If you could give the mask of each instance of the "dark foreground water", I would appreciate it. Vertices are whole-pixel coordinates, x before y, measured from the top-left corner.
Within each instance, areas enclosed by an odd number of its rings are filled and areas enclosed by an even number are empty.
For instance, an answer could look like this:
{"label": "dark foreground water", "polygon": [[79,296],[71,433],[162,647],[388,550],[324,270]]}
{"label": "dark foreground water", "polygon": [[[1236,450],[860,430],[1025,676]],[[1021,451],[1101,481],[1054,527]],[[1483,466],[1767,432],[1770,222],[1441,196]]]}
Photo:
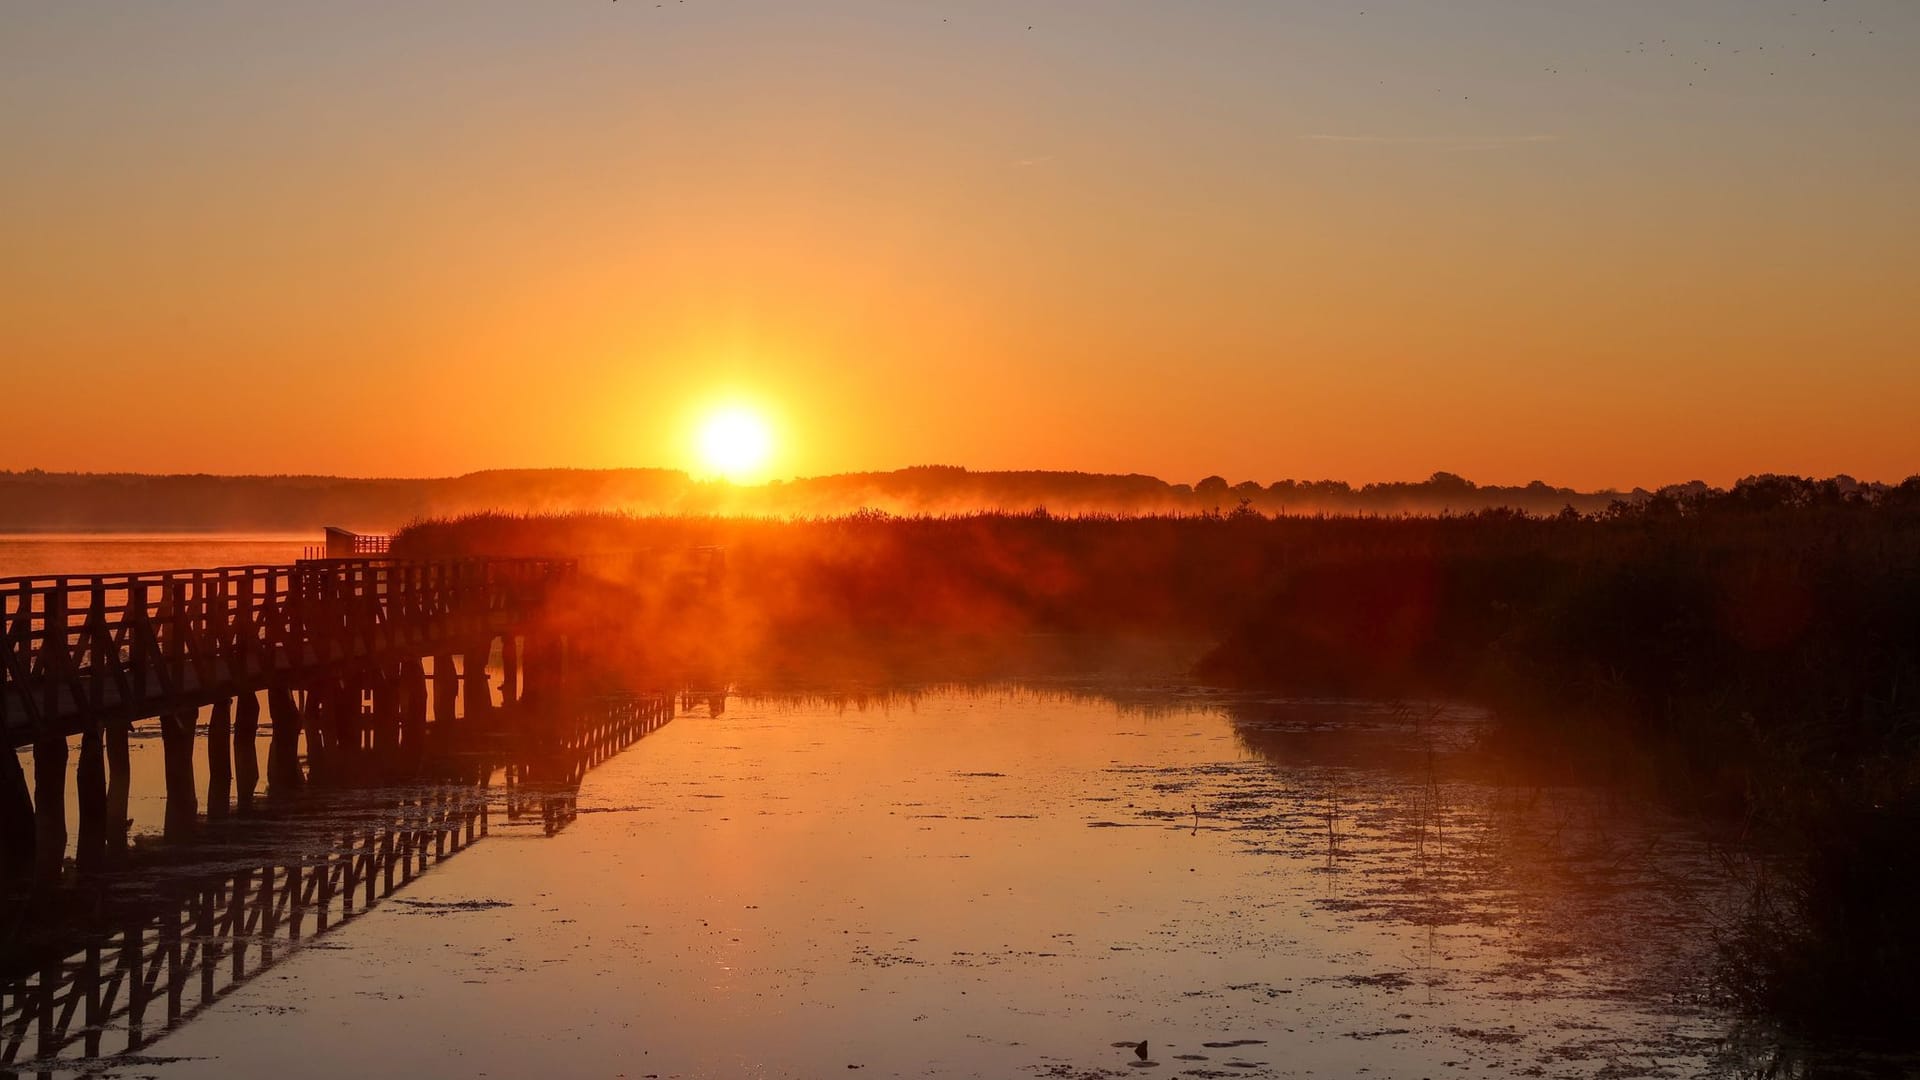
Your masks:
{"label": "dark foreground water", "polygon": [[[1481,722],[1472,712],[1231,698],[1194,691],[1054,688],[934,689],[860,699],[730,699],[719,716],[700,704],[587,774],[563,814],[507,819],[504,777],[493,782],[488,834],[341,925],[277,946],[271,963],[168,1031],[149,1007],[145,1046],[130,1058],[71,1062],[73,1071],[106,1076],[818,1077],[832,1075],[995,1077],[1297,1077],[1672,1076],[1746,1072],[1765,1056],[1699,995],[1723,898],[1710,850],[1672,822],[1581,790],[1538,787],[1474,750]],[[317,865],[341,839],[325,819],[287,840],[286,863]],[[105,1023],[104,1052],[126,1045],[123,1017]]]}

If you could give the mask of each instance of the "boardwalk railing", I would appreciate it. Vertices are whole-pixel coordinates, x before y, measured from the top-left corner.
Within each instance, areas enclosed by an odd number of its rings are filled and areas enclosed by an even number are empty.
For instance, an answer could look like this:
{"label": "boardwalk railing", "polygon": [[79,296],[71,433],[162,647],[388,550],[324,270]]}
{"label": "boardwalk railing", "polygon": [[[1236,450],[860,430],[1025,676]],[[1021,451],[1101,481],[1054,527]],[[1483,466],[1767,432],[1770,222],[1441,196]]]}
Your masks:
{"label": "boardwalk railing", "polygon": [[77,731],[82,718],[138,719],[259,689],[284,676],[313,674],[393,650],[426,656],[447,644],[508,630],[537,610],[551,588],[574,573],[572,562],[528,559],[469,559],[414,562],[362,558],[305,561],[295,564],[127,574],[0,579],[0,727],[13,747]]}
{"label": "boardwalk railing", "polygon": [[119,930],[86,940],[74,954],[47,956],[37,970],[11,980],[0,1002],[0,1071],[21,1063],[38,1072],[77,1070],[85,1061],[61,1058],[76,1051],[82,1059],[138,1051],[154,1039],[186,1022],[314,937],[347,922],[489,833],[486,791],[436,793],[390,808],[391,821],[344,830],[335,847],[316,858],[299,857],[217,872],[152,905],[154,910],[129,912]]}
{"label": "boardwalk railing", "polygon": [[[29,955],[0,965],[0,1075],[112,1071],[310,942],[334,931],[407,887],[412,881],[508,824],[532,826],[505,835],[551,836],[574,821],[580,783],[587,771],[673,719],[673,699],[665,694],[595,700],[528,731],[521,740],[499,748],[504,760],[474,760],[464,772],[479,771],[473,781],[404,787],[346,803],[337,819],[326,804],[268,824],[284,853],[236,861],[217,845],[198,870],[176,859],[159,861],[141,887],[108,893],[112,902],[68,908],[72,924]],[[497,772],[505,786],[489,786]]]}

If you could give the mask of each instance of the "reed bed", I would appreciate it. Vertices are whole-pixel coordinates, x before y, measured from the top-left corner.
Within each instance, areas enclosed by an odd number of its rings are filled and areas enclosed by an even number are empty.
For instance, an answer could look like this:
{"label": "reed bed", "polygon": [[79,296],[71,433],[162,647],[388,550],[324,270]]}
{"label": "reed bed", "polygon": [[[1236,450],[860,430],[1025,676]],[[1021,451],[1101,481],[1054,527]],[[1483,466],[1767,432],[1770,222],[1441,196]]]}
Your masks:
{"label": "reed bed", "polygon": [[[708,664],[827,676],[974,675],[1039,647],[1092,657],[1109,642],[1154,640],[1192,645],[1197,677],[1218,684],[1375,696],[1450,695],[1493,706],[1505,739],[1555,747],[1741,831],[1766,871],[1750,873],[1749,910],[1724,936],[1729,992],[1801,1030],[1889,1040],[1917,1037],[1899,1020],[1920,1014],[1920,922],[1909,909],[1920,885],[1920,571],[1920,479],[1872,491],[1834,482],[1765,476],[1734,487],[1542,517],[1503,509],[1442,517],[1268,517],[1244,505],[1233,513],[1137,516],[984,513],[903,518],[876,512],[795,521],[713,516],[481,515],[411,524],[394,539],[397,554],[563,555],[724,548],[728,582],[723,614],[701,630]],[[614,595],[625,611],[669,611],[630,586]],[[663,613],[647,625],[656,640],[674,637]]]}

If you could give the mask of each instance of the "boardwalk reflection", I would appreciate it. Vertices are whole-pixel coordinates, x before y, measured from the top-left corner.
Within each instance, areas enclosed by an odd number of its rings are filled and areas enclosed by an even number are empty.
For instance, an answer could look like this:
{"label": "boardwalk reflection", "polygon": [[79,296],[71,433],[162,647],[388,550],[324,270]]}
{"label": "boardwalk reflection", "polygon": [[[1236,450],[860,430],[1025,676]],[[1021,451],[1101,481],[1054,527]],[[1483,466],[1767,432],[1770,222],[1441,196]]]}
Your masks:
{"label": "boardwalk reflection", "polygon": [[153,1043],[307,944],[352,921],[432,869],[490,835],[500,822],[535,821],[549,837],[576,819],[579,784],[589,770],[671,720],[671,698],[622,696],[582,706],[565,723],[507,724],[430,762],[434,783],[331,792],[246,821],[208,827],[194,843],[151,846],[137,853],[131,868],[95,886],[67,893],[58,912],[27,910],[27,900],[11,901],[5,914],[8,937],[0,996],[0,1077],[41,1076],[135,1063]]}

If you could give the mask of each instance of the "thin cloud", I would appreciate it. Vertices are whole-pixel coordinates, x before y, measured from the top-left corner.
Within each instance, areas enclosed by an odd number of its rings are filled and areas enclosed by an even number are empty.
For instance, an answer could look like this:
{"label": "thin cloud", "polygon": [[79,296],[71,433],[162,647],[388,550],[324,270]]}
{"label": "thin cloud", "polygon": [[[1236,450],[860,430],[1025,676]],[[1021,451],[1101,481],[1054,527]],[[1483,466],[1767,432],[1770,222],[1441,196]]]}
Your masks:
{"label": "thin cloud", "polygon": [[1560,141],[1560,136],[1543,134],[1501,135],[1450,135],[1398,136],[1385,135],[1316,133],[1299,136],[1302,141],[1355,144],[1421,146],[1451,150],[1495,149]]}

